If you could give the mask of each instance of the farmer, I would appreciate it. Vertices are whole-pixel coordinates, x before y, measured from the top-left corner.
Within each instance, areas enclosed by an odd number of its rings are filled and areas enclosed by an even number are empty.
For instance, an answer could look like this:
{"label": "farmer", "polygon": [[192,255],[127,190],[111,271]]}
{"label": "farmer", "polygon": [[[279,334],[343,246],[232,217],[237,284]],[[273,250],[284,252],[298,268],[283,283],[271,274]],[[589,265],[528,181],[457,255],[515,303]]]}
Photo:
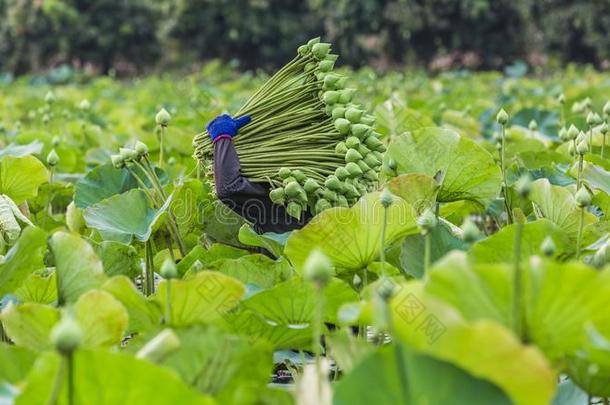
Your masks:
{"label": "farmer", "polygon": [[240,128],[248,124],[251,120],[251,116],[243,116],[235,119],[224,113],[212,120],[206,127],[214,146],[214,172],[216,192],[220,201],[254,225],[256,231],[260,233],[268,232],[281,233],[287,232],[303,227],[312,217],[308,211],[304,211],[300,219],[296,219],[288,214],[284,206],[273,203],[269,196],[270,185],[252,182],[242,176],[240,172],[240,163],[232,139],[237,135]]}

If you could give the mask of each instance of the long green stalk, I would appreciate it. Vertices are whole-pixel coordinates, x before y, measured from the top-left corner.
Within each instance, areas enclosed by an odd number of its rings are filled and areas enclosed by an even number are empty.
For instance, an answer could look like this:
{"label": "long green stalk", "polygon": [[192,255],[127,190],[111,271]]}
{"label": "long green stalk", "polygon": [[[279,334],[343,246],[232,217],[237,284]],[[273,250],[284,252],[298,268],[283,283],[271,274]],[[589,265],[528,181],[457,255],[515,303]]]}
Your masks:
{"label": "long green stalk", "polygon": [[516,224],[516,228],[514,244],[514,273],[513,288],[514,292],[513,301],[513,329],[516,336],[523,338],[523,321],[522,317],[523,313],[522,270],[521,263],[521,247],[523,224],[519,220]]}
{"label": "long green stalk", "polygon": [[581,250],[582,239],[584,226],[585,206],[580,208],[579,224],[577,236],[576,251],[576,257],[577,261],[580,258]]}

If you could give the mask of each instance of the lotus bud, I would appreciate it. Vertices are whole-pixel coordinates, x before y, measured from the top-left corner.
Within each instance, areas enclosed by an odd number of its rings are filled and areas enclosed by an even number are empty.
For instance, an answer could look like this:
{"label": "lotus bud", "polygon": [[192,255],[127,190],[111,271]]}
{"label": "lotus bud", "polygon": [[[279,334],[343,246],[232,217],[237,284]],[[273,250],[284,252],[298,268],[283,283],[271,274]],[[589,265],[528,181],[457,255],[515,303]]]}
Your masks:
{"label": "lotus bud", "polygon": [[356,108],[351,107],[347,109],[345,113],[345,118],[349,120],[350,122],[355,124],[360,122],[362,117],[364,113],[364,111]]}
{"label": "lotus bud", "polygon": [[320,42],[320,37],[310,39],[307,43],[307,45],[309,49],[312,49],[314,45]]}
{"label": "lotus bud", "polygon": [[471,244],[475,242],[480,239],[481,235],[480,231],[476,224],[469,219],[466,219],[464,223],[463,223],[461,227],[462,231],[462,240],[467,243]]}
{"label": "lotus bud", "polygon": [[304,278],[314,283],[319,287],[323,287],[329,282],[333,275],[333,267],[331,262],[327,256],[319,249],[314,249],[309,255],[304,265]]}
{"label": "lotus bud", "polygon": [[592,261],[593,266],[597,268],[601,268],[605,266],[608,261],[608,244],[604,243],[597,251],[594,255]]}
{"label": "lotus bud", "polygon": [[346,152],[347,154],[348,149],[345,143],[346,142],[339,142],[335,147],[335,153],[339,156],[345,156]]}
{"label": "lotus bud", "polygon": [[603,121],[601,117],[598,113],[594,113],[593,116],[593,125],[600,125]]}
{"label": "lotus bud", "polygon": [[586,122],[589,126],[593,126],[595,123],[595,118],[593,112],[589,112],[586,117]]}
{"label": "lotus bud", "polygon": [[170,258],[169,257],[164,260],[164,261],[161,266],[160,270],[160,274],[163,278],[167,280],[177,278],[178,274],[176,265],[174,261]]}
{"label": "lotus bud", "polygon": [[602,133],[602,135],[606,135],[608,133],[609,129],[608,123],[606,122],[605,122],[601,125],[600,129],[600,133]]}
{"label": "lotus bud", "polygon": [[157,124],[164,127],[168,125],[171,119],[171,116],[168,111],[164,108],[163,108],[155,115],[155,120]]}
{"label": "lotus bud", "polygon": [[357,288],[362,284],[362,280],[360,276],[358,274],[354,274],[353,278],[352,283],[355,288]]}
{"label": "lotus bud", "polygon": [[532,185],[532,180],[529,174],[530,173],[526,173],[521,176],[518,180],[515,185],[515,189],[519,195],[523,198],[527,198],[529,195],[531,191]]}
{"label": "lotus bud", "polygon": [[54,94],[52,91],[48,91],[45,96],[45,102],[50,105],[54,103],[56,99]]}
{"label": "lotus bud", "polygon": [[500,109],[496,116],[496,120],[500,125],[504,126],[507,124],[509,117],[507,113],[504,109]]}
{"label": "lotus bud", "polygon": [[529,130],[532,131],[537,131],[538,127],[538,125],[536,121],[535,120],[531,120],[528,125]]}
{"label": "lotus bud", "polygon": [[139,158],[139,156],[137,152],[133,149],[129,148],[120,148],[119,151],[120,155],[123,156],[124,160],[127,161],[134,160],[138,158]]}
{"label": "lotus bud", "polygon": [[575,152],[575,148],[573,143],[569,143],[568,148],[568,153],[570,156],[574,156]]}
{"label": "lotus bud", "polygon": [[91,106],[90,102],[86,99],[84,99],[79,103],[78,108],[84,111],[88,111],[91,107]]}
{"label": "lotus bud", "polygon": [[[334,66],[334,62],[330,60],[321,60],[318,66],[319,71],[324,73],[331,72]],[[324,74],[324,77],[319,77],[318,79],[323,81],[325,76]]]}
{"label": "lotus bud", "polygon": [[170,166],[174,166],[177,162],[176,158],[173,156],[171,156],[168,160],[168,165]]}
{"label": "lotus bud", "polygon": [[57,351],[63,355],[69,355],[77,349],[82,340],[82,331],[80,325],[70,315],[64,314],[58,324],[52,329],[50,337],[52,343]]}
{"label": "lotus bud", "polygon": [[342,135],[346,135],[349,133],[351,124],[350,121],[344,118],[339,118],[334,121],[334,123],[335,127],[340,134]]}
{"label": "lotus bud", "polygon": [[302,56],[306,56],[310,51],[309,47],[307,45],[303,45],[298,47],[298,54]]}
{"label": "lotus bud", "polygon": [[380,196],[380,201],[383,207],[387,209],[391,206],[394,201],[394,196],[391,191],[387,188],[386,189],[385,187]]}
{"label": "lotus bud", "polygon": [[569,141],[570,140],[574,140],[578,136],[579,132],[578,128],[571,124],[569,128],[567,133]]}
{"label": "lotus bud", "polygon": [[587,139],[584,139],[578,143],[576,149],[576,150],[579,155],[583,155],[587,153],[588,149],[588,144],[586,140]]}
{"label": "lotus bud", "polygon": [[122,155],[118,154],[114,154],[110,156],[113,166],[118,169],[122,168],[125,164],[125,160]]}
{"label": "lotus bud", "polygon": [[312,179],[307,179],[305,182],[303,187],[306,192],[311,194],[318,190],[321,186],[320,185],[316,180]]}
{"label": "lotus bud", "polygon": [[556,246],[551,236],[546,236],[541,245],[541,250],[544,255],[548,257],[552,257],[555,254],[556,250]]}
{"label": "lotus bud", "polygon": [[383,277],[379,282],[377,289],[377,293],[384,302],[388,302],[394,295],[396,287],[393,281],[386,277]]}
{"label": "lotus bud", "polygon": [[329,43],[317,43],[312,46],[312,52],[316,59],[320,60],[324,59],[329,52],[330,50],[331,44]]}
{"label": "lotus bud", "polygon": [[562,127],[559,131],[558,135],[560,140],[564,142],[568,141],[569,140],[567,132],[567,129],[564,127]]}
{"label": "lotus bud", "polygon": [[143,156],[148,154],[148,148],[146,144],[140,141],[137,141],[134,147],[136,152],[139,156]]}
{"label": "lotus bud", "polygon": [[592,198],[591,195],[586,188],[587,187],[582,186],[577,192],[575,196],[575,200],[577,205],[580,207],[587,207],[591,205]]}
{"label": "lotus bud", "polygon": [[49,114],[44,114],[42,117],[42,121],[45,125],[49,123],[50,122],[50,118]]}
{"label": "lotus bud", "polygon": [[428,208],[417,218],[417,224],[421,231],[424,235],[429,233],[433,229],[437,226],[438,221],[436,216],[432,210]]}
{"label": "lotus bud", "polygon": [[60,142],[61,142],[61,138],[58,136],[54,136],[51,142],[53,147],[55,147],[59,146]]}
{"label": "lotus bud", "polygon": [[606,116],[610,116],[610,101],[608,101],[604,104],[603,109],[603,114]]}
{"label": "lotus bud", "polygon": [[562,93],[560,93],[557,98],[557,100],[561,105],[565,104],[566,99],[564,94]]}
{"label": "lotus bud", "polygon": [[76,233],[80,233],[85,227],[85,221],[83,215],[82,210],[76,206],[74,200],[67,206],[66,213],[66,224],[69,230]]}
{"label": "lotus bud", "polygon": [[55,149],[52,149],[50,153],[48,154],[46,159],[47,163],[50,167],[54,167],[58,164],[60,159]]}
{"label": "lotus bud", "polygon": [[145,344],[137,353],[135,357],[139,359],[145,359],[154,363],[159,363],[169,355],[177,350],[180,346],[180,339],[172,329],[165,329]]}
{"label": "lotus bud", "polygon": [[586,97],[583,101],[583,106],[586,108],[590,109],[592,106],[592,101],[590,97]]}
{"label": "lotus bud", "polygon": [[285,179],[291,176],[291,170],[288,168],[283,167],[279,169],[278,174],[280,178]]}
{"label": "lotus bud", "polygon": [[388,168],[393,171],[396,171],[397,168],[397,164],[395,160],[390,158],[388,161]]}

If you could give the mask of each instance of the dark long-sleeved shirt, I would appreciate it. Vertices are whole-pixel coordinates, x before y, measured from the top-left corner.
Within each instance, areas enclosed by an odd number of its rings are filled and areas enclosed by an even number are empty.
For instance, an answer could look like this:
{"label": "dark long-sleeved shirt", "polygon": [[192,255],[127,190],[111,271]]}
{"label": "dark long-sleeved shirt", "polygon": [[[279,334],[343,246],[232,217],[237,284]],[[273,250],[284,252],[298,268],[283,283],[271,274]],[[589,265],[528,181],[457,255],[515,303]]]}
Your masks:
{"label": "dark long-sleeved shirt", "polygon": [[300,219],[296,219],[288,215],[284,206],[273,203],[269,197],[270,185],[252,182],[241,175],[239,159],[234,146],[232,140],[227,138],[218,140],[214,145],[214,171],[216,191],[219,199],[227,206],[253,224],[258,233],[269,232],[282,233],[303,227],[312,217],[309,211],[304,211]]}

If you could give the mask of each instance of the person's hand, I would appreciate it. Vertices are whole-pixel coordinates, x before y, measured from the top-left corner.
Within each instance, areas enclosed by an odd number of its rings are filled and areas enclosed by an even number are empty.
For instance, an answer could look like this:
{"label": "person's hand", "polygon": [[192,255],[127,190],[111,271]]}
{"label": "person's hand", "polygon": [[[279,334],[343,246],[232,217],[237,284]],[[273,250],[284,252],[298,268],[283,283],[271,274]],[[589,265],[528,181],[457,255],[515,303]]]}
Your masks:
{"label": "person's hand", "polygon": [[243,116],[235,119],[227,114],[222,114],[211,121],[206,127],[213,143],[214,143],[221,139],[231,138],[236,135],[240,128],[248,124],[251,120],[251,116]]}

